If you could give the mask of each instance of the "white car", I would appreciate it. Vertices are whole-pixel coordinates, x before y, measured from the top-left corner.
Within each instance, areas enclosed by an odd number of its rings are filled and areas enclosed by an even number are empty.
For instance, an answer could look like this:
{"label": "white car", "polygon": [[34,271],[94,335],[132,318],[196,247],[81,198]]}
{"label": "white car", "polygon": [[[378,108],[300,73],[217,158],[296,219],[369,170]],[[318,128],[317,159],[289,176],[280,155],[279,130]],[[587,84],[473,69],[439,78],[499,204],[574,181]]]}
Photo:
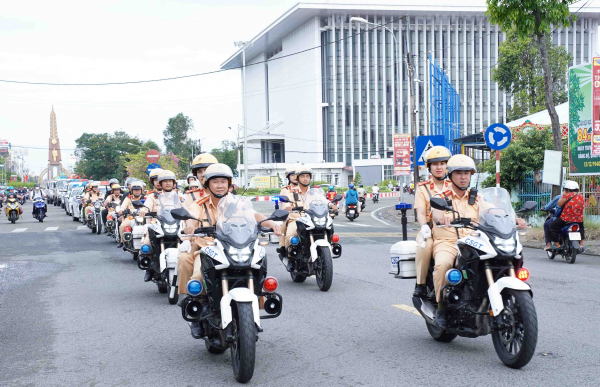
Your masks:
{"label": "white car", "polygon": [[67,204],[67,210],[69,214],[73,217],[73,221],[79,220],[81,213],[81,206],[80,201],[81,197],[84,187],[75,187],[72,191]]}

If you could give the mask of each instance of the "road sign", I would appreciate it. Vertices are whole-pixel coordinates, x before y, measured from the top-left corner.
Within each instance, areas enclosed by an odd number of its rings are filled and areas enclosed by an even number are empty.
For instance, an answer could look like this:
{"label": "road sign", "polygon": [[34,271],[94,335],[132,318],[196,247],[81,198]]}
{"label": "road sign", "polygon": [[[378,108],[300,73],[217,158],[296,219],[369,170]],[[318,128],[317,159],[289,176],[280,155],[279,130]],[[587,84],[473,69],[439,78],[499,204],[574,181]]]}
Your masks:
{"label": "road sign", "polygon": [[511,133],[509,128],[505,125],[501,123],[496,123],[491,125],[486,129],[484,137],[486,143],[491,149],[496,150],[501,150],[505,148],[510,144],[511,138]]}
{"label": "road sign", "polygon": [[156,163],[158,162],[160,158],[160,152],[154,149],[151,149],[146,152],[146,158],[149,163]]}
{"label": "road sign", "polygon": [[415,146],[416,150],[414,153],[416,160],[417,165],[421,166],[425,166],[424,158],[429,150],[435,146],[445,146],[445,137],[442,135],[437,135],[435,136],[422,136],[416,137]]}
{"label": "road sign", "polygon": [[152,163],[147,166],[147,173],[150,174],[150,173],[153,169],[160,168],[161,168],[159,164],[155,163]]}

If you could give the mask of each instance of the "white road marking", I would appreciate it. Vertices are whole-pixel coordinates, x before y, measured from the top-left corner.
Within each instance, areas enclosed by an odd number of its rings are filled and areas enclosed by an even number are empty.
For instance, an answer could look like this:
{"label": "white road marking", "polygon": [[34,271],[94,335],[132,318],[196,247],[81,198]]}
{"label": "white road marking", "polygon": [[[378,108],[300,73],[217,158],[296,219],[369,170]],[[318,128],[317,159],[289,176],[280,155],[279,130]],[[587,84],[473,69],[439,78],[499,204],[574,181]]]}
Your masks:
{"label": "white road marking", "polygon": [[7,268],[9,266],[6,264],[0,264],[0,271],[3,269]]}
{"label": "white road marking", "polygon": [[334,223],[334,225],[333,223],[334,227],[348,227],[351,225],[345,224]]}
{"label": "white road marking", "polygon": [[48,227],[43,231],[54,231],[58,230],[59,227]]}
{"label": "white road marking", "polygon": [[83,225],[82,226],[78,226],[77,229],[78,230],[87,230],[88,228],[87,226]]}
{"label": "white road marking", "polygon": [[16,228],[18,229],[14,229],[12,232],[12,233],[16,233],[23,232],[27,230],[27,228]]}
{"label": "white road marking", "polygon": [[382,223],[387,226],[392,226],[387,222],[382,220],[377,217],[377,213],[381,210],[386,208],[388,207],[382,207],[372,212],[371,213],[371,217],[377,221]]}
{"label": "white road marking", "polygon": [[357,223],[352,223],[347,226],[352,226],[367,227],[371,227],[371,226],[363,224]]}

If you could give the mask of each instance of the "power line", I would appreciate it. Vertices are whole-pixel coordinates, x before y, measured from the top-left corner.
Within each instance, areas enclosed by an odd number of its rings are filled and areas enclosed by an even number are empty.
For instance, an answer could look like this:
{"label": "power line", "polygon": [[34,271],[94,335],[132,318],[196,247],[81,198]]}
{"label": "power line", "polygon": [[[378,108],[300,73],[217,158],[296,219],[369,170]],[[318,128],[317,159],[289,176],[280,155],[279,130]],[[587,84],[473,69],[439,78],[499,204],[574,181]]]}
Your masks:
{"label": "power line", "polygon": [[[92,83],[63,83],[41,82],[22,81],[1,79],[0,82],[8,83],[34,85],[55,86],[103,86],[122,85],[135,84],[150,83],[175,80],[202,76],[219,73],[231,70],[241,69],[245,66],[240,66],[234,67],[227,69],[220,69],[201,73],[172,77],[162,78],[147,80],[116,82]],[[275,58],[270,58],[266,60],[257,62],[250,64],[246,64],[245,68],[278,60],[297,55],[323,47],[323,45],[319,45]],[[358,34],[350,35],[334,41],[326,43],[326,45],[331,45],[360,34],[369,32],[373,30],[394,22],[394,18],[389,23],[381,24],[369,29],[365,28],[364,32],[359,32]],[[399,21],[407,17],[405,16],[397,20]]]}

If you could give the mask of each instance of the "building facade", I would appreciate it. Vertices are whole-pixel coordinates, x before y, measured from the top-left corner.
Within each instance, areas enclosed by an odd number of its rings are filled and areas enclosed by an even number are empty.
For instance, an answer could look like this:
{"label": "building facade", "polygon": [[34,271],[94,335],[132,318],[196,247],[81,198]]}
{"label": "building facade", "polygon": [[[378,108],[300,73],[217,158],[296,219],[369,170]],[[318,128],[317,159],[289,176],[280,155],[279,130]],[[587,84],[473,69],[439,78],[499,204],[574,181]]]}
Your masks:
{"label": "building facade", "polygon": [[[377,156],[382,160],[392,157],[392,134],[410,132],[409,81],[405,63],[408,55],[412,55],[415,70],[413,82],[417,114],[416,135],[429,134],[428,100],[429,56],[442,66],[460,98],[460,135],[473,134],[496,122],[505,122],[507,109],[513,101],[491,79],[491,72],[498,60],[498,46],[507,37],[484,16],[487,8],[484,0],[454,5],[437,0],[425,0],[418,3],[400,0],[391,5],[355,4],[297,4],[254,38],[250,47],[246,48],[246,110],[249,139],[248,148],[249,164],[261,164],[273,162],[336,162],[351,167],[354,160],[367,160]],[[573,57],[572,64],[588,63],[598,50],[597,37],[600,7],[592,1],[583,8],[574,4],[572,12],[577,12],[578,19],[570,28],[554,28],[552,36],[553,43],[564,47]],[[221,65],[224,69],[242,67],[240,50]],[[350,22],[350,17],[360,17],[394,32],[362,23]]]}

